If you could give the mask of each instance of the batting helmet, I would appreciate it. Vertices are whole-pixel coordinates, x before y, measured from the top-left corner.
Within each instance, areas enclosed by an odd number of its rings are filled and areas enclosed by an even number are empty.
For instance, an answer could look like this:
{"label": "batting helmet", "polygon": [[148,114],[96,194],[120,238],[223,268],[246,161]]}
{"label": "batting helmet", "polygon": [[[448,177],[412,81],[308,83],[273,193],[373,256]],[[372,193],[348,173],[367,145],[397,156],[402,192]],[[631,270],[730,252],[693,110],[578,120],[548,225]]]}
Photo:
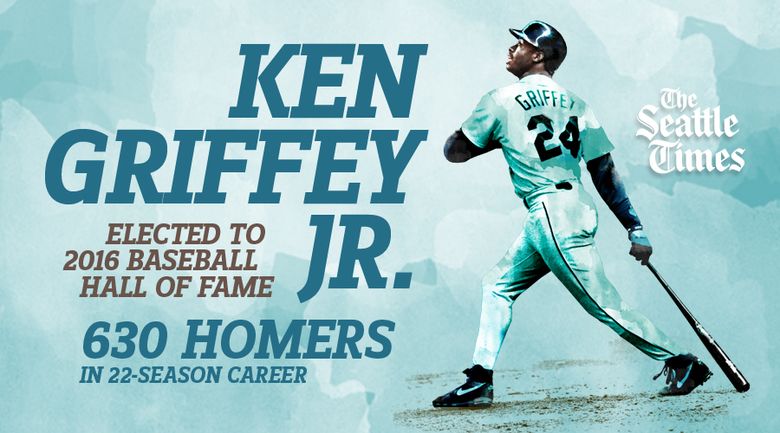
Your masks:
{"label": "batting helmet", "polygon": [[567,47],[564,39],[560,33],[554,28],[545,22],[535,20],[530,22],[520,30],[516,29],[509,29],[510,33],[518,39],[521,39],[539,49],[544,55],[544,59],[545,69],[551,74],[555,72],[561,64],[565,58],[567,53]]}

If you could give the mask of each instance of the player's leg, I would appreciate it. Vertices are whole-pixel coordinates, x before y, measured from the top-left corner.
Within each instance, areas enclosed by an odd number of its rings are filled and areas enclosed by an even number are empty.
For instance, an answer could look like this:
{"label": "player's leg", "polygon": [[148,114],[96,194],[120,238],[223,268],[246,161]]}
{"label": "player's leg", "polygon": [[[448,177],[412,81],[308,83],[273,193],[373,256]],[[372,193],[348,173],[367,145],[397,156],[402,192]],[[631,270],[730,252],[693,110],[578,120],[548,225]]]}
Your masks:
{"label": "player's leg", "polygon": [[480,320],[480,327],[473,358],[474,365],[464,371],[467,377],[466,383],[432,401],[434,407],[444,407],[486,406],[492,403],[493,395],[492,370],[512,318],[511,311],[512,305],[519,295],[550,270],[529,242],[528,223],[526,227],[500,262],[489,271],[483,279],[482,310]]}
{"label": "player's leg", "polygon": [[592,243],[586,244],[579,240],[573,245],[566,246],[566,240],[554,234],[553,241],[563,241],[556,245],[555,251],[550,250],[543,252],[546,259],[548,253],[553,257],[557,256],[560,260],[551,259],[551,267],[556,276],[560,279],[588,312],[647,355],[657,360],[665,361],[664,369],[654,378],[666,374],[666,386],[661,391],[661,395],[686,395],[708,380],[711,375],[709,368],[696,357],[688,353],[682,353],[670,339],[642,314],[626,305],[621,299],[618,293],[606,277],[598,252]]}
{"label": "player's leg", "polygon": [[476,365],[481,365],[487,369],[493,369],[507,331],[512,321],[512,306],[515,300],[530,286],[550,270],[542,259],[529,240],[532,236],[524,230],[505,255],[484,277],[482,281],[483,296],[479,330],[472,362]]}
{"label": "player's leg", "polygon": [[551,194],[541,206],[545,218],[539,218],[538,222],[546,233],[549,240],[538,246],[540,252],[556,276],[567,288],[587,312],[612,329],[624,339],[652,358],[658,360],[666,360],[679,353],[677,346],[644,315],[628,306],[621,298],[617,290],[606,277],[600,257],[593,241],[596,228],[596,218],[595,209],[589,197],[583,197],[584,191],[575,191]]}

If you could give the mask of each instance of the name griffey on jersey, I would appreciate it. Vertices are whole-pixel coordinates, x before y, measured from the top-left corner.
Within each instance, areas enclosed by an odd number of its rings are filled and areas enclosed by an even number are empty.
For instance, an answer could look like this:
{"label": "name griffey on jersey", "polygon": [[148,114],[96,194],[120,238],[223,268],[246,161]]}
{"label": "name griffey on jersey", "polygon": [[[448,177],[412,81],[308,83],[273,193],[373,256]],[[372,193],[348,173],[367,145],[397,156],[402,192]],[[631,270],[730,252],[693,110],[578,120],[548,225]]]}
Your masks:
{"label": "name griffey on jersey", "polygon": [[562,107],[571,110],[575,102],[565,93],[559,93],[553,90],[542,89],[534,89],[532,90],[528,90],[523,94],[517,95],[515,99],[523,109],[527,111],[534,107],[548,106],[557,107]]}

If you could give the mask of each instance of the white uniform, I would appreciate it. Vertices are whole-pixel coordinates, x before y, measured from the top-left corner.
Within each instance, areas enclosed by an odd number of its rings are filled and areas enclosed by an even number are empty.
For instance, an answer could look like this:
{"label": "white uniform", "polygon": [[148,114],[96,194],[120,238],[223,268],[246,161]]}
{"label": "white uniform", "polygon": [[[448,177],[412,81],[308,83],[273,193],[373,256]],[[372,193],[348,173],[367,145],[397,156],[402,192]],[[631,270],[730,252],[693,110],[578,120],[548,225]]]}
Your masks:
{"label": "white uniform", "polygon": [[473,362],[489,369],[493,368],[511,319],[511,306],[518,296],[550,270],[588,312],[647,355],[658,360],[665,360],[678,353],[674,344],[642,314],[628,308],[606,276],[593,240],[598,225],[595,205],[580,183],[580,159],[587,161],[609,153],[613,147],[587,104],[545,75],[528,75],[515,84],[497,89],[484,96],[472,114],[462,125],[463,134],[477,146],[484,147],[492,140],[500,142],[515,190],[530,211],[522,232],[503,258],[484,278],[481,322]]}

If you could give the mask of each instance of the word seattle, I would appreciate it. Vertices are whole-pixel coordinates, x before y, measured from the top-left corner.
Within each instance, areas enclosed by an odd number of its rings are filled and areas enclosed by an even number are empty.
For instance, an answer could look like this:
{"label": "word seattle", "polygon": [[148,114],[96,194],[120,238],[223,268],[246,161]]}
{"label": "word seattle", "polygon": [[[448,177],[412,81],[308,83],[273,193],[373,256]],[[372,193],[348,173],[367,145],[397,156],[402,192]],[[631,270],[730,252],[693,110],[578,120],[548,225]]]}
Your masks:
{"label": "word seattle", "polygon": [[677,110],[680,114],[676,117],[668,114],[657,120],[655,116],[659,114],[659,107],[654,105],[645,105],[636,116],[641,126],[635,134],[648,140],[650,149],[649,162],[650,167],[655,173],[666,174],[672,172],[708,172],[741,171],[745,163],[742,156],[745,149],[737,148],[730,152],[724,148],[716,152],[706,149],[683,149],[682,138],[692,139],[713,138],[733,138],[739,131],[737,118],[734,114],[721,118],[721,106],[702,108],[698,107],[697,96],[693,94],[688,95],[677,89],[663,88],[660,94],[660,106],[666,110]]}
{"label": "word seattle", "polygon": [[[114,136],[119,150],[115,161],[108,157],[109,136],[93,129],[77,129],[65,133],[52,144],[46,163],[45,186],[52,199],[63,204],[91,203],[120,204],[134,203],[137,199],[148,204],[224,204],[229,192],[219,189],[223,174],[247,172],[248,166],[257,171],[256,189],[245,198],[249,204],[280,204],[281,194],[274,189],[278,175],[302,173],[302,158],[281,157],[292,147],[308,153],[317,144],[316,163],[309,189],[302,200],[307,204],[356,204],[361,182],[350,182],[343,188],[331,187],[333,174],[347,175],[356,171],[358,159],[343,156],[346,151],[364,152],[371,146],[380,165],[381,186],[370,195],[370,204],[402,204],[406,194],[398,190],[400,179],[418,147],[427,138],[428,130],[409,130],[399,145],[399,130],[308,129],[197,129],[175,130],[172,141],[179,143],[174,156],[169,155],[169,141],[159,132],[152,130],[118,130]],[[397,73],[383,44],[285,44],[269,59],[269,44],[242,44],[239,53],[244,59],[236,105],[228,108],[228,118],[262,118],[257,93],[262,94],[270,118],[375,118],[377,114],[374,97],[377,82],[392,118],[409,118],[420,58],[428,52],[426,44],[401,44],[398,49],[400,69]],[[390,226],[382,216],[362,215],[340,215],[337,223],[345,229],[337,275],[329,280],[329,288],[357,288],[356,265],[360,265],[369,288],[386,288],[389,282],[379,272],[375,259],[389,247]],[[325,266],[336,215],[311,215],[310,224],[316,231],[308,280],[298,294],[300,303],[310,299],[319,291],[324,279]],[[351,95],[342,86],[344,74],[340,72],[323,72],[323,63],[353,65],[360,56],[357,84]],[[285,83],[291,75],[299,78],[299,96],[297,106],[287,106],[282,93],[291,93],[291,88],[280,89],[277,79],[284,70]],[[398,272],[393,279],[393,288],[410,288],[411,273]],[[241,158],[225,156],[228,151],[256,151],[260,148],[263,156]],[[158,173],[170,158],[173,172],[164,186],[159,182],[166,177]],[[208,152],[204,164],[194,164],[196,148],[201,151]],[[113,179],[103,180],[104,168],[113,164]],[[295,57],[305,61],[301,72],[290,65]],[[339,95],[329,99],[317,93],[325,88]],[[203,180],[198,188],[191,190],[191,178]],[[373,240],[366,247],[360,239],[366,235]],[[102,192],[103,184],[113,183],[111,191]],[[138,191],[130,191],[134,180]],[[83,158],[85,148],[89,149],[87,158]]]}

